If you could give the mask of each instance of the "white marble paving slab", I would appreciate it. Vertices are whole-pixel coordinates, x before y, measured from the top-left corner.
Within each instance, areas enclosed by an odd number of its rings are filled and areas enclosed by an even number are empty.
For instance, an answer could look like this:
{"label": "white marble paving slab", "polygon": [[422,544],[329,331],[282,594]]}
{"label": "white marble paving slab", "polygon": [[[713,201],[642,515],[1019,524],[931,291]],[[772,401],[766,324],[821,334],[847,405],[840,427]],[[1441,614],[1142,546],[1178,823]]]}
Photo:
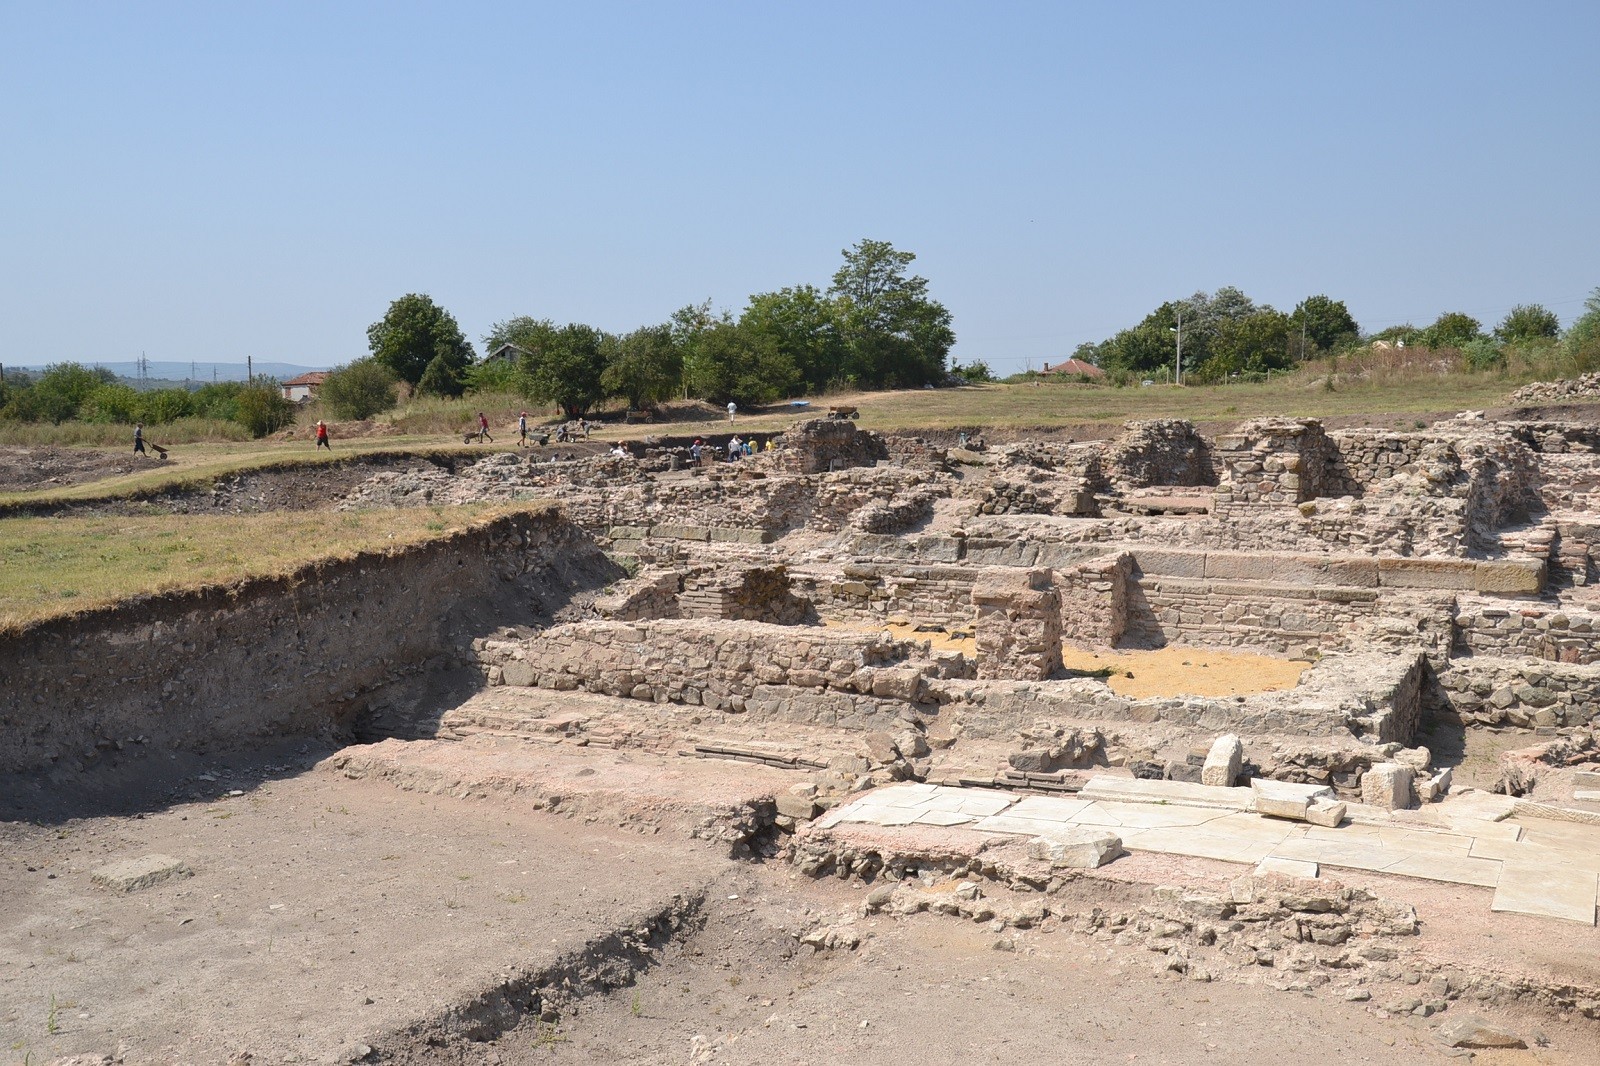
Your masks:
{"label": "white marble paving slab", "polygon": [[1491,910],[1570,920],[1593,926],[1595,922],[1597,886],[1597,876],[1591,871],[1567,868],[1555,872],[1549,868],[1507,863],[1491,905]]}

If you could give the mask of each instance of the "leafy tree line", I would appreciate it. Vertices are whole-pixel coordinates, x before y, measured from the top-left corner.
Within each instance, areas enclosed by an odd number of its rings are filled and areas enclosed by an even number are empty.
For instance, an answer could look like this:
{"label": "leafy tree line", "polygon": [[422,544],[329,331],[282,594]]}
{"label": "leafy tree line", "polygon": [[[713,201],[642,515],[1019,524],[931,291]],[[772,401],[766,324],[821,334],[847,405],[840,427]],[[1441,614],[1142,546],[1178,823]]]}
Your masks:
{"label": "leafy tree line", "polygon": [[1175,367],[1181,333],[1183,377],[1198,382],[1223,380],[1234,374],[1281,370],[1316,355],[1355,346],[1360,341],[1359,327],[1343,302],[1321,295],[1307,297],[1290,314],[1254,301],[1236,287],[1224,287],[1213,293],[1198,292],[1185,299],[1163,303],[1136,325],[1102,342],[1080,345],[1074,356],[1110,371],[1145,376]]}
{"label": "leafy tree line", "polygon": [[1156,375],[1176,367],[1180,320],[1184,380],[1200,383],[1225,380],[1232,375],[1290,369],[1305,360],[1334,355],[1379,341],[1398,346],[1461,350],[1470,368],[1482,370],[1505,366],[1509,355],[1560,345],[1573,358],[1586,351],[1595,365],[1600,365],[1600,288],[1588,300],[1585,313],[1563,336],[1557,315],[1539,304],[1517,305],[1488,333],[1477,319],[1460,312],[1445,312],[1424,329],[1406,323],[1364,336],[1344,302],[1323,295],[1309,296],[1288,313],[1255,302],[1237,288],[1224,287],[1211,294],[1199,292],[1185,299],[1163,303],[1136,325],[1102,342],[1081,344],[1074,355],[1124,378]]}
{"label": "leafy tree line", "polygon": [[710,301],[681,308],[664,321],[617,335],[583,323],[562,324],[525,314],[496,323],[482,339],[486,360],[478,361],[454,318],[424,295],[412,294],[394,302],[385,317],[368,329],[370,357],[340,369],[325,382],[322,395],[342,417],[364,417],[394,404],[395,386],[404,381],[419,395],[457,396],[468,390],[504,389],[578,417],[608,399],[622,399],[638,410],[681,396],[748,405],[837,386],[864,388],[917,387],[946,380],[948,354],[955,341],[949,310],[929,296],[928,280],[908,272],[916,257],[883,241],[863,240],[843,252],[844,261],[826,289],[806,284],[753,295],[739,315],[713,311]]}
{"label": "leafy tree line", "polygon": [[51,365],[37,375],[10,371],[0,383],[0,421],[61,423],[71,420],[105,424],[131,424],[138,421],[154,427],[191,416],[236,422],[258,437],[275,431],[293,422],[293,405],[283,399],[277,382],[258,378],[252,383],[222,382],[203,385],[196,390],[172,388],[141,391],[121,382],[110,370],[69,362]]}

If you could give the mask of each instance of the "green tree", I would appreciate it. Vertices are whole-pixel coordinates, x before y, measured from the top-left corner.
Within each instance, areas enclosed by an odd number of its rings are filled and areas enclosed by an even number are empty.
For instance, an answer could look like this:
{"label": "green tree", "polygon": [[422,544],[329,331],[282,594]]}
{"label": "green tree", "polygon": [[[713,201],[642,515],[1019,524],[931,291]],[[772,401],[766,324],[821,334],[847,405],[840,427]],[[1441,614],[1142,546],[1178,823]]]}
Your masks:
{"label": "green tree", "polygon": [[1418,342],[1422,332],[1409,322],[1392,326],[1371,335],[1366,339],[1370,342],[1380,341],[1403,344],[1414,344]]}
{"label": "green tree", "polygon": [[1231,373],[1256,373],[1287,368],[1293,361],[1290,338],[1291,317],[1270,307],[1263,307],[1242,318],[1224,318],[1217,322],[1209,341],[1209,352],[1205,361],[1199,365],[1198,377],[1204,380],[1223,380]]}
{"label": "green tree", "polygon": [[767,337],[780,353],[797,368],[806,387],[812,390],[821,390],[841,380],[845,352],[841,335],[839,305],[814,286],[802,285],[752,296],[739,321],[751,334]]}
{"label": "green tree", "polygon": [[1504,343],[1556,337],[1560,335],[1560,322],[1555,313],[1538,304],[1515,306],[1495,328],[1494,336]]}
{"label": "green tree", "polygon": [[35,383],[32,390],[32,402],[37,417],[57,424],[75,417],[93,392],[102,385],[116,384],[115,374],[103,368],[89,368],[75,362],[66,362],[48,366]]}
{"label": "green tree", "polygon": [[138,408],[141,420],[154,425],[165,424],[190,415],[194,412],[193,400],[188,391],[180,388],[154,390],[140,394],[140,400]]}
{"label": "green tree", "polygon": [[424,396],[453,397],[461,396],[465,389],[463,374],[448,360],[443,355],[435,357],[428,363],[415,387],[416,394]]}
{"label": "green tree", "polygon": [[665,324],[639,328],[620,338],[611,348],[609,360],[601,376],[601,384],[607,395],[626,397],[630,410],[645,410],[673,397],[683,379],[682,353],[674,342],[672,326]]}
{"label": "green tree", "polygon": [[574,323],[561,328],[523,357],[525,393],[533,402],[557,404],[569,419],[581,417],[606,394],[601,379],[606,367],[608,350],[616,341],[594,327]]}
{"label": "green tree", "polygon": [[743,406],[766,404],[791,392],[801,380],[798,370],[770,335],[752,331],[733,321],[715,321],[695,335],[689,382],[693,395],[720,404],[731,400]]}
{"label": "green tree", "polygon": [[270,379],[257,378],[255,382],[240,388],[235,399],[235,409],[234,420],[243,426],[256,437],[264,436],[293,423],[295,411],[293,403],[285,399],[278,384]]}
{"label": "green tree", "polygon": [[896,251],[889,242],[864,239],[843,252],[844,264],[834,275],[827,295],[837,303],[839,328],[844,350],[841,370],[843,379],[865,387],[912,387],[944,380],[948,353],[955,341],[949,310],[927,296],[928,282],[920,276],[907,276],[906,271],[915,259],[914,253]]}
{"label": "green tree", "polygon": [[365,420],[376,414],[392,409],[396,403],[396,377],[391,369],[371,357],[356,360],[331,372],[323,382],[318,395],[336,418],[343,420]]}
{"label": "green tree", "polygon": [[92,391],[79,410],[78,416],[86,421],[104,424],[128,424],[140,420],[140,392],[125,384],[104,384]]}
{"label": "green tree", "polygon": [[1482,335],[1480,322],[1471,316],[1458,312],[1443,313],[1417,337],[1417,343],[1430,348],[1461,348],[1474,339]]}
{"label": "green tree", "polygon": [[[1343,301],[1334,300],[1325,295],[1315,295],[1302,300],[1290,315],[1290,331],[1304,338],[1307,346],[1322,351],[1333,351],[1352,346],[1359,337],[1359,327]],[[1309,358],[1310,352],[1297,352],[1300,359]]]}
{"label": "green tree", "polygon": [[1600,346],[1600,288],[1595,288],[1585,302],[1585,310],[1574,322],[1563,337],[1563,344],[1570,356],[1594,346]]}
{"label": "green tree", "polygon": [[950,372],[967,384],[980,384],[994,381],[995,377],[986,361],[979,359],[975,359],[965,364],[953,364]]}
{"label": "green tree", "polygon": [[399,379],[414,385],[419,383],[431,363],[438,359],[456,382],[474,358],[473,349],[461,332],[454,318],[425,294],[408,294],[392,303],[383,319],[368,328],[369,347],[373,357],[392,370]]}
{"label": "green tree", "polygon": [[530,316],[518,316],[494,324],[482,340],[486,355],[491,355],[505,345],[510,344],[524,353],[536,352],[546,343],[554,338],[558,329],[549,319],[536,319]]}

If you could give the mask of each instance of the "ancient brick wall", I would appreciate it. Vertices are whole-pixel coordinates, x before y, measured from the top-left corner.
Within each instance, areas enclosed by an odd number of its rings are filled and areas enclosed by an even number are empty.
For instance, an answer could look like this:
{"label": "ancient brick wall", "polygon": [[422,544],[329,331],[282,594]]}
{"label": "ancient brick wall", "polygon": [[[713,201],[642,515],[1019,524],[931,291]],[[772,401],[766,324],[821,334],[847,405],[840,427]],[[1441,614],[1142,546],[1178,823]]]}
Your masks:
{"label": "ancient brick wall", "polygon": [[1177,419],[1129,421],[1125,426],[1125,433],[1107,446],[1101,464],[1108,481],[1117,488],[1142,488],[1154,486],[1186,486],[1217,485],[1218,468],[1210,446],[1189,421]]}
{"label": "ancient brick wall", "polygon": [[1600,665],[1567,665],[1527,659],[1487,658],[1458,659],[1437,673],[1439,710],[1450,710],[1470,725],[1552,728],[1588,726],[1600,718]]}
{"label": "ancient brick wall", "polygon": [[700,705],[716,710],[740,710],[759,685],[861,694],[914,703],[925,700],[927,676],[964,668],[958,663],[932,656],[927,642],[896,640],[880,634],[770,625],[765,623],[687,619],[630,623],[596,622],[554,627],[531,639],[478,641],[480,659],[491,682],[567,690],[578,689],[633,699]]}

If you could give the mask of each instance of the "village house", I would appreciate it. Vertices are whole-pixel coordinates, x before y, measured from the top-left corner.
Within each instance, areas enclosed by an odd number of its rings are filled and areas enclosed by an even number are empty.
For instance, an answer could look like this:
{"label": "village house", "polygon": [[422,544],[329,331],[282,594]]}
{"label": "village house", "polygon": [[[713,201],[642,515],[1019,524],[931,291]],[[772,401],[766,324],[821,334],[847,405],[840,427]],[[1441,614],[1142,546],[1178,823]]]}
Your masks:
{"label": "village house", "polygon": [[280,387],[284,399],[296,402],[305,402],[314,398],[329,373],[317,371],[302,374],[281,383]]}

